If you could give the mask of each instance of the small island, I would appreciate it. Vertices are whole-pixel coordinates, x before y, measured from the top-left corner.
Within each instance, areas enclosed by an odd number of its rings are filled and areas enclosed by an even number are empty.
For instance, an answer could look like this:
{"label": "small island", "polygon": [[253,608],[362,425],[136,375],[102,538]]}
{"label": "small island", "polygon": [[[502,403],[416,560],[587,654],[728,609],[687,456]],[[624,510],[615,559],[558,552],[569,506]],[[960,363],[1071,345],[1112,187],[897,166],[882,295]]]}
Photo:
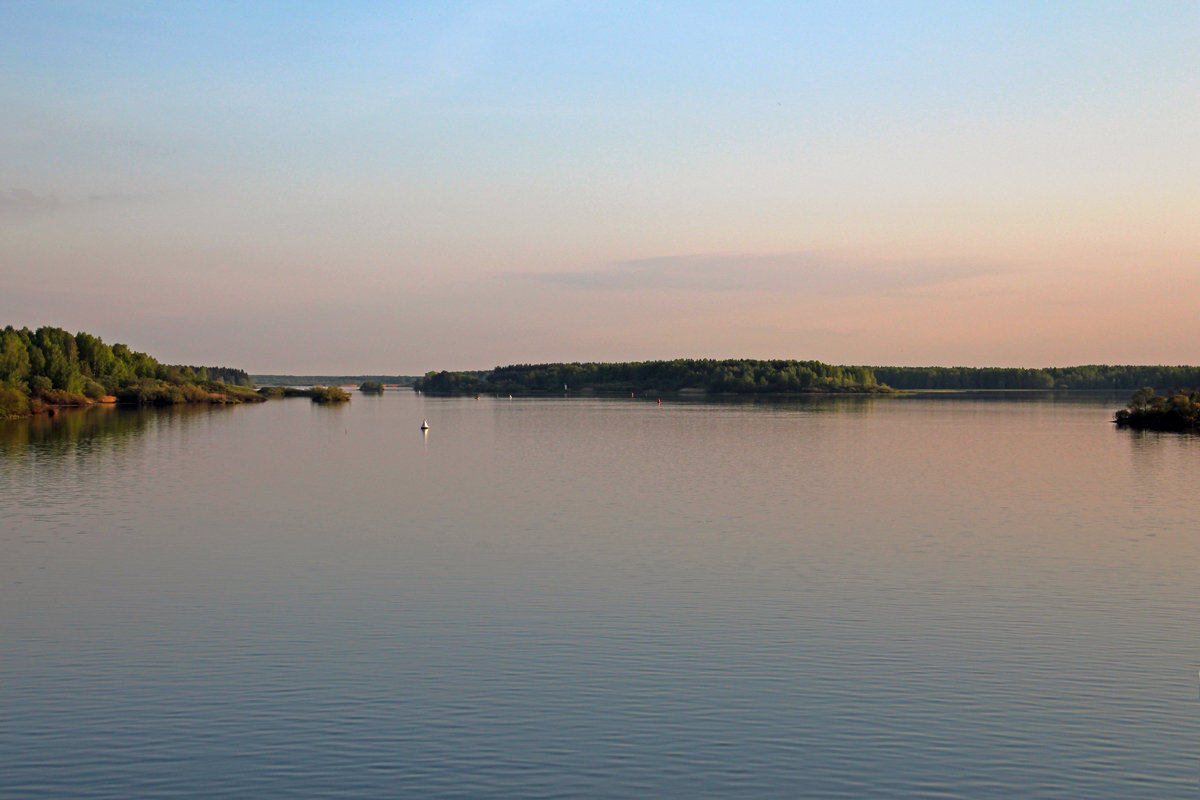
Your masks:
{"label": "small island", "polygon": [[83,332],[72,334],[60,328],[42,327],[34,331],[9,325],[0,332],[0,419],[24,417],[40,413],[53,413],[60,407],[85,406],[99,402],[160,406],[190,403],[222,404],[260,402],[266,399],[254,391],[247,373],[232,368],[167,365],[122,344],[107,345],[99,338]]}
{"label": "small island", "polygon": [[1153,388],[1145,387],[1135,392],[1126,408],[1116,411],[1114,422],[1117,426],[1140,430],[1179,432],[1196,432],[1200,426],[1200,391],[1180,391],[1171,393],[1169,397],[1157,395]]}
{"label": "small island", "polygon": [[317,403],[337,403],[350,401],[351,395],[338,386],[318,386],[303,388],[287,386],[267,386],[259,389],[258,394],[265,399],[274,398],[306,397]]}
{"label": "small island", "polygon": [[325,387],[315,387],[309,391],[311,392],[310,396],[314,402],[322,404],[327,404],[347,402],[351,400],[350,394],[340,387],[336,386],[327,386]]}

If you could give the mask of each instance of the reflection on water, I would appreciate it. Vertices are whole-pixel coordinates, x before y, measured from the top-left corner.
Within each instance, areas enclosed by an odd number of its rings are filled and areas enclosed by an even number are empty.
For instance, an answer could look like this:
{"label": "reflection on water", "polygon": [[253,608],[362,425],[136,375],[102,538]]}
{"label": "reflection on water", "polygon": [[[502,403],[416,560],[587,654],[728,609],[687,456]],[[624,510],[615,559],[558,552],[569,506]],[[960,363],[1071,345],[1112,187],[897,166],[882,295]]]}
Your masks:
{"label": "reflection on water", "polygon": [[1200,498],[1192,485],[1200,438],[1114,430],[1111,398],[828,398],[795,400],[443,399],[391,392],[329,409],[298,398],[251,407],[133,412],[110,409],[0,428],[0,709],[0,797],[626,797],[630,796],[1156,798],[1195,794],[1196,691]]}
{"label": "reflection on water", "polygon": [[136,433],[142,432],[148,424],[183,428],[191,421],[209,414],[229,411],[233,407],[182,405],[160,409],[128,407],[105,404],[97,404],[89,407],[57,409],[55,414],[39,414],[27,419],[0,421],[0,457],[23,458],[40,450],[50,451],[57,445],[71,445],[87,441],[103,441],[114,445]]}
{"label": "reflection on water", "polygon": [[147,411],[120,409],[111,405],[97,405],[81,409],[63,409],[52,415],[38,415],[26,420],[0,421],[0,453],[8,457],[24,457],[31,446],[38,446],[56,442],[75,442],[87,438],[117,436],[131,432],[142,426],[147,418]]}

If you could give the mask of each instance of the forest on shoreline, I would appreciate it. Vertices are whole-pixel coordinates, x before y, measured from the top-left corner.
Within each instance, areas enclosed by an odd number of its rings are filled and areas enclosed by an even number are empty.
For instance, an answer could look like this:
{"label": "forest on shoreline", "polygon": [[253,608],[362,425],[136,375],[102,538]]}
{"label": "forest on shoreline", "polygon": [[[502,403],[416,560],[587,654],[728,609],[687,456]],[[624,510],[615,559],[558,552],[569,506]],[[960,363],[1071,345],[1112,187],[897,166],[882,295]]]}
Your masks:
{"label": "forest on shoreline", "polygon": [[891,390],[878,384],[870,368],[834,366],[815,361],[777,360],[771,361],[749,360],[676,359],[671,361],[608,363],[564,363],[511,365],[480,372],[431,372],[414,382],[414,390],[437,394],[546,394],[583,391],[599,393],[665,393],[695,391],[717,393],[877,393]]}
{"label": "forest on shoreline", "polygon": [[111,402],[142,405],[169,405],[185,403],[229,403],[258,402],[266,399],[253,390],[248,374],[241,370],[224,367],[204,367],[162,364],[147,354],[135,351],[123,344],[107,345],[99,338],[83,332],[72,334],[60,328],[17,329],[10,325],[0,331],[0,419],[24,417],[63,406],[82,406],[98,402]]}
{"label": "forest on shoreline", "polygon": [[666,393],[689,392],[723,394],[886,393],[897,391],[1098,391],[1133,391],[1145,386],[1178,388],[1200,386],[1200,367],[1178,366],[1089,365],[1055,368],[833,366],[816,361],[731,359],[678,359],[671,361],[522,364],[478,371],[430,372],[413,382],[413,389],[433,394],[559,394],[563,392],[624,393]]}
{"label": "forest on shoreline", "polygon": [[1200,386],[1200,367],[1186,366],[1084,365],[1069,367],[1035,368],[961,367],[872,367],[874,374],[881,383],[898,390],[949,390],[970,391],[1029,390],[1092,391],[1099,390],[1134,391],[1146,386],[1173,388]]}
{"label": "forest on shoreline", "polygon": [[[831,365],[816,361],[735,359],[677,359],[668,361],[519,364],[478,371],[432,371],[417,379],[404,376],[361,376],[361,392],[378,393],[388,384],[410,383],[415,390],[435,394],[545,395],[567,393],[620,394],[888,394],[900,391],[1140,390],[1143,403],[1129,408],[1150,420],[1158,410],[1183,408],[1177,397],[1196,397],[1187,387],[1200,387],[1200,366],[1090,365],[1042,369],[975,367],[880,367]],[[299,390],[267,385],[255,392],[255,377],[294,378],[298,376],[251,376],[241,369],[164,364],[123,344],[108,345],[93,335],[50,327],[17,329],[10,325],[0,332],[0,418],[22,417],[63,406],[80,406],[102,401],[142,405],[259,402],[269,397],[306,396],[317,402],[344,402],[350,398],[344,391],[321,387]],[[1142,386],[1166,389],[1164,399]]]}

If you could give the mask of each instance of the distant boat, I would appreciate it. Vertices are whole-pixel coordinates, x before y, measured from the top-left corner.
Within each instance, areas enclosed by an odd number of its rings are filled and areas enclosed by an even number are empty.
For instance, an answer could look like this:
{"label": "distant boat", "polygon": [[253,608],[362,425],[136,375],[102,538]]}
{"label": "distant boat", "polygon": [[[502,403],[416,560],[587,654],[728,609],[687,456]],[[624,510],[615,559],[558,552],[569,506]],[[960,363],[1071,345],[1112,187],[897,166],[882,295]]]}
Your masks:
{"label": "distant boat", "polygon": [[430,426],[427,420],[426,418],[421,425],[421,430],[426,431],[430,429]]}

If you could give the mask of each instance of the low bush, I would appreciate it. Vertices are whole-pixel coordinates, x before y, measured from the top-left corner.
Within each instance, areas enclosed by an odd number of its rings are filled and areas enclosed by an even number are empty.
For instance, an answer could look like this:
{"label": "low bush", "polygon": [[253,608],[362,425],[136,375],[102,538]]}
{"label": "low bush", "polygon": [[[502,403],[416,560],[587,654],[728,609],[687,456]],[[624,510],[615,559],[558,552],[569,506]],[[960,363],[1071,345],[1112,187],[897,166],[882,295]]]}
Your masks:
{"label": "low bush", "polygon": [[0,387],[0,419],[23,417],[30,413],[30,399],[24,392],[8,387]]}
{"label": "low bush", "polygon": [[337,403],[350,401],[351,396],[340,387],[332,386],[326,387],[314,387],[311,391],[311,397],[313,402],[322,403]]}

